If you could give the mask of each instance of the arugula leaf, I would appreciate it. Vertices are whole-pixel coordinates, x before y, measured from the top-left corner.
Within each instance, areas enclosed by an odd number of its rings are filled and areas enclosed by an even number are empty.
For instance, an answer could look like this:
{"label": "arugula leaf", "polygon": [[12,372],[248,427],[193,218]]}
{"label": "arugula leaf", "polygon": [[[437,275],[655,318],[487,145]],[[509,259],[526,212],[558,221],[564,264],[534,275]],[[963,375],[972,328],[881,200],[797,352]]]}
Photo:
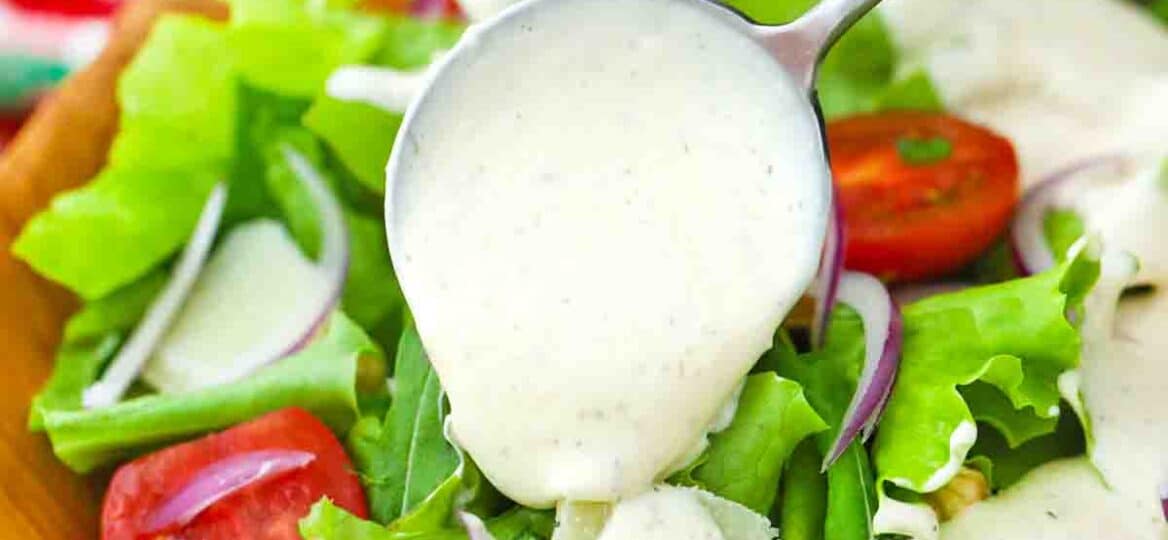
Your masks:
{"label": "arugula leaf", "polygon": [[405,515],[420,504],[456,471],[459,465],[459,455],[444,436],[444,397],[437,375],[431,367],[416,330],[411,325],[403,334],[397,351],[394,400],[381,427],[365,420],[349,441],[357,470],[361,473],[368,494],[372,518],[377,522],[388,523]]}
{"label": "arugula leaf", "polygon": [[[242,82],[237,89],[237,100],[240,106],[236,121],[236,141],[235,158],[229,173],[229,194],[224,216],[225,227],[259,217],[278,218],[282,214],[290,232],[310,257],[315,255],[319,241],[316,225],[317,219],[314,205],[286,166],[276,169],[284,161],[275,159],[277,145],[286,138],[288,129],[297,127],[300,115],[309,107],[306,100],[287,97]],[[308,139],[307,144],[299,144],[295,147],[310,158],[320,153],[314,148],[315,142]],[[301,194],[300,199],[289,201],[287,186],[292,186],[291,194]]]}
{"label": "arugula leaf", "polygon": [[[797,357],[781,365],[780,373],[804,384],[810,403],[833,428],[816,435],[817,455],[821,456],[826,452],[842,424],[843,417],[857,386],[864,358],[863,324],[856,312],[846,305],[841,305],[834,312],[828,331],[827,340],[823,348]],[[871,537],[871,524],[876,506],[875,476],[871,468],[866,450],[860,441],[854,441],[827,473],[822,528],[825,539],[834,540],[866,539]],[[801,517],[791,516],[783,519],[810,521],[814,516]]]}
{"label": "arugula leaf", "polygon": [[[357,415],[357,365],[359,356],[380,354],[376,347],[360,329],[340,313],[334,313],[324,335],[305,349],[239,382],[179,395],[152,395],[131,399],[106,408],[90,410],[41,409],[43,424],[57,456],[76,472],[85,472],[161,445],[230,426],[270,411],[293,405],[304,407],[341,434],[352,425]],[[79,379],[98,376],[87,362],[70,362],[57,365],[59,370],[76,371],[60,376]],[[70,388],[79,394],[81,386]]]}
{"label": "arugula leaf", "polygon": [[900,372],[886,408],[872,452],[880,480],[920,493],[929,492],[942,486],[956,470],[951,464],[964,462],[966,455],[951,455],[951,437],[961,425],[974,426],[974,415],[957,388],[981,380],[1002,392],[1016,410],[1030,408],[1038,417],[1055,417],[1060,397],[1056,381],[1060,374],[1079,365],[1080,335],[1066,318],[1067,309],[1078,305],[1099,274],[1099,263],[1082,255],[1048,272],[1028,278],[928,298],[904,308],[905,330]]}
{"label": "arugula leaf", "polygon": [[824,430],[827,426],[807,401],[799,384],[780,377],[774,373],[761,373],[747,378],[733,421],[727,429],[711,436],[709,446],[690,475],[694,484],[718,496],[741,504],[760,514],[766,514],[774,503],[783,466],[797,444],[809,435]]}
{"label": "arugula leaf", "polygon": [[[299,533],[307,540],[468,540],[468,535],[461,529],[453,528],[423,533],[410,533],[394,532],[374,522],[361,519],[336,506],[326,498],[313,505],[308,515],[300,521]],[[507,513],[484,522],[496,540],[536,540],[550,538],[555,521],[550,512],[519,507]]]}

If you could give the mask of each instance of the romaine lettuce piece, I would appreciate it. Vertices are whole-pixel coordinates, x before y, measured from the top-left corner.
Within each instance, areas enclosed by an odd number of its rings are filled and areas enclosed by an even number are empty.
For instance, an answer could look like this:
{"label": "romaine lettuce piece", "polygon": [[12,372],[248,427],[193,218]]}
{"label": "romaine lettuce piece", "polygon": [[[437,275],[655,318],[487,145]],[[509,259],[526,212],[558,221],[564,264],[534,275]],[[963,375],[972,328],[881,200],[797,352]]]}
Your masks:
{"label": "romaine lettuce piece", "polygon": [[827,425],[813,409],[804,396],[802,387],[796,382],[782,378],[772,372],[750,375],[743,389],[732,424],[724,430],[710,436],[709,446],[692,468],[675,481],[685,484],[697,486],[718,496],[736,502],[760,514],[768,513],[775,500],[783,467],[794,448],[807,436],[826,429]]}
{"label": "romaine lettuce piece", "polygon": [[[258,372],[247,380],[185,394],[143,396],[101,409],[88,410],[54,409],[40,411],[56,456],[76,472],[84,472],[168,443],[230,426],[270,411],[293,405],[307,409],[339,433],[347,431],[357,418],[357,382],[359,356],[379,356],[380,351],[359,328],[340,313],[332,315],[324,335],[302,351]],[[80,378],[97,377],[96,369],[91,372],[87,362],[60,364],[57,369],[78,370]]]}

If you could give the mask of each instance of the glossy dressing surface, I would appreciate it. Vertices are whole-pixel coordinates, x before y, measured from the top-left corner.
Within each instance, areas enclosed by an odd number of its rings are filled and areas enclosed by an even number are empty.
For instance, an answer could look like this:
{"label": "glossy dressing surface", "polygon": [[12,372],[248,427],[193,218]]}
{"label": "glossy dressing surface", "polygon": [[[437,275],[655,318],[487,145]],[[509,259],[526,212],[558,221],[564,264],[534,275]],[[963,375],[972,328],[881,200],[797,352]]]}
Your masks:
{"label": "glossy dressing surface", "polygon": [[675,0],[572,0],[521,6],[485,31],[472,31],[439,74],[401,133],[390,164],[387,226],[394,263],[424,342],[450,399],[453,435],[502,491],[523,504],[545,508],[561,500],[614,501],[641,493],[691,456],[742,377],[769,346],[774,329],[811,280],[817,262],[828,201],[826,172],[816,120],[800,88],[750,35],[750,27],[731,14],[698,2]]}

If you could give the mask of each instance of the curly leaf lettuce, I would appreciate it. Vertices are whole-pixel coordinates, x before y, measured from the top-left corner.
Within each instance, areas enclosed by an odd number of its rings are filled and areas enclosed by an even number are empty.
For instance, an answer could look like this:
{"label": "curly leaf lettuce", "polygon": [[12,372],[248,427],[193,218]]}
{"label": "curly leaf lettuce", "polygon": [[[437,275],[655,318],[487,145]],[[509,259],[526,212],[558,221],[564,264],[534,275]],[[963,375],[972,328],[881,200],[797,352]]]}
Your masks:
{"label": "curly leaf lettuce", "polygon": [[[380,351],[358,327],[338,312],[331,318],[325,333],[307,348],[257,373],[246,380],[185,394],[169,395],[150,395],[131,399],[109,407],[91,410],[42,408],[41,416],[55,453],[64,463],[77,472],[86,472],[164,444],[224,428],[274,410],[294,405],[307,409],[339,433],[344,433],[357,418],[357,395],[358,357],[364,355],[380,355]],[[68,377],[82,380],[98,376],[88,361],[58,364],[58,370],[76,370]],[[70,399],[79,400],[80,390],[93,381],[71,386],[76,395]]]}
{"label": "curly leaf lettuce", "polygon": [[1078,330],[1066,319],[1068,310],[1077,307],[1099,274],[1099,263],[1083,254],[1048,272],[1028,278],[928,298],[904,308],[905,331],[900,374],[890,396],[872,454],[880,479],[922,494],[940,488],[952,477],[974,440],[958,441],[955,435],[971,429],[976,437],[975,416],[957,388],[980,380],[1001,391],[1016,410],[1026,410],[1038,418],[1054,418],[1058,416],[1060,396],[1057,382],[1059,375],[1078,366],[1081,343]]}
{"label": "curly leaf lettuce", "polygon": [[807,401],[799,384],[769,372],[748,376],[731,424],[726,429],[711,436],[709,446],[681,483],[695,485],[718,496],[740,504],[760,514],[766,514],[774,503],[783,466],[797,444],[809,435],[824,430],[827,426]]}

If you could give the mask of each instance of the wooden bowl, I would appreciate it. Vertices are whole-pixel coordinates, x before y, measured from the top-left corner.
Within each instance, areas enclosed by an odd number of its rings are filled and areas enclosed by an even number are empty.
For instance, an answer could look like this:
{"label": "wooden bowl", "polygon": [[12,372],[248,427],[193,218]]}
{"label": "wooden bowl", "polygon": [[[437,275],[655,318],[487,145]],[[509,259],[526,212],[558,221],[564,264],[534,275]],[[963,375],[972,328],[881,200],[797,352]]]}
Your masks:
{"label": "wooden bowl", "polygon": [[46,206],[55,193],[82,185],[100,170],[117,126],[118,110],[115,99],[117,77],[137,51],[159,13],[174,11],[195,13],[218,19],[226,18],[227,8],[215,0],[133,0],[118,15],[107,47],[91,65],[74,75],[40,105],[16,139],[0,154],[0,347],[4,371],[0,383],[0,537],[27,539],[97,539],[102,479],[76,475],[54,458],[45,435],[29,433],[26,426],[30,400],[48,377],[63,322],[78,304],[68,292],[34,274],[27,266],[13,258],[9,247],[27,219]]}

